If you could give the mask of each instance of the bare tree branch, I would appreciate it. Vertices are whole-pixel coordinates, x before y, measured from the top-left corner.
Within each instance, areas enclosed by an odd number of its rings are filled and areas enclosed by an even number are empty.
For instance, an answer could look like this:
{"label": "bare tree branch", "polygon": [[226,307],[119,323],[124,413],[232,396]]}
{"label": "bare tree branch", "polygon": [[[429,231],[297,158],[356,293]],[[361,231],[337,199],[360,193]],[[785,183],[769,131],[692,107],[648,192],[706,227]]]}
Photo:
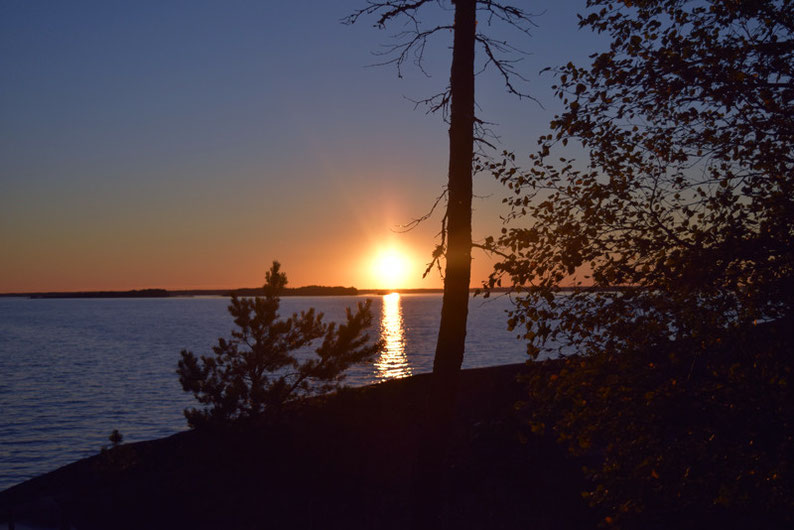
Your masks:
{"label": "bare tree branch", "polygon": [[446,254],[446,243],[447,229],[446,227],[447,215],[446,212],[442,220],[442,227],[440,232],[436,236],[441,238],[440,243],[435,248],[432,254],[432,258],[430,263],[428,263],[426,269],[423,274],[423,279],[427,276],[432,269],[434,265],[436,266],[440,276],[443,280],[444,276],[441,267],[441,258]]}
{"label": "bare tree branch", "polygon": [[491,25],[494,18],[514,27],[526,35],[531,36],[531,28],[538,26],[531,20],[539,14],[529,13],[521,9],[514,6],[501,4],[501,3],[488,0],[478,0],[478,10],[488,12],[487,24]]}
{"label": "bare tree branch", "polygon": [[418,26],[413,30],[408,30],[397,33],[393,39],[400,41],[394,44],[385,46],[383,51],[374,54],[378,56],[390,56],[393,58],[368,66],[383,66],[395,64],[399,78],[402,78],[402,72],[403,66],[406,60],[413,56],[413,63],[425,76],[430,77],[430,76],[423,66],[424,53],[428,38],[438,32],[444,30],[452,31],[454,26],[437,26],[429,30],[419,30]]}
{"label": "bare tree branch", "polygon": [[[483,121],[475,116],[474,121],[474,140],[478,150],[483,144],[493,150],[497,150],[494,144],[485,139],[490,137],[495,143],[500,143],[500,138],[489,126],[494,124],[490,122]],[[479,153],[483,157],[488,155],[480,150]]]}
{"label": "bare tree branch", "polygon": [[366,7],[357,10],[343,19],[342,22],[346,24],[355,24],[360,17],[381,13],[375,25],[375,27],[383,28],[390,21],[402,15],[408,16],[413,18],[413,13],[423,5],[432,0],[418,0],[414,2],[398,1],[376,2],[368,1]]}
{"label": "bare tree branch", "polygon": [[442,117],[445,122],[448,122],[449,109],[449,105],[451,101],[451,90],[449,86],[442,92],[425,99],[417,100],[406,98],[414,104],[414,110],[421,106],[427,107],[427,115],[442,110]]}
{"label": "bare tree branch", "polygon": [[[434,1],[439,7],[444,8],[444,3],[440,0],[394,0],[390,1],[368,1],[366,7],[357,10],[341,21],[346,24],[354,24],[362,17],[378,15],[375,27],[382,28],[401,19],[408,28],[398,32],[393,36],[394,42],[375,55],[391,58],[370,66],[395,65],[400,79],[406,62],[410,60],[424,75],[429,76],[423,65],[424,54],[428,38],[442,30],[452,31],[455,27],[447,25],[436,26],[430,29],[423,29],[416,15],[420,8]],[[476,42],[482,47],[486,59],[477,75],[494,66],[503,79],[508,93],[540,103],[527,92],[516,85],[516,79],[524,83],[529,81],[519,73],[514,66],[521,59],[509,59],[510,55],[528,55],[528,53],[510,44],[504,40],[497,40],[480,31],[476,36]],[[492,0],[477,0],[477,10],[485,14],[484,25],[491,27],[495,22],[500,22],[528,36],[536,25],[533,20],[537,15],[526,11],[519,7]],[[449,101],[448,97],[437,100],[437,95],[419,102],[429,106],[431,112],[445,109]]]}
{"label": "bare tree branch", "polygon": [[504,41],[500,41],[492,39],[480,33],[475,36],[476,41],[481,44],[485,53],[487,60],[482,69],[483,72],[488,66],[493,65],[503,78],[507,91],[521,99],[526,98],[540,104],[538,100],[526,92],[523,92],[515,87],[512,79],[516,78],[524,82],[529,81],[516,70],[513,65],[521,61],[518,59],[507,59],[500,56],[509,53],[524,53]]}
{"label": "bare tree branch", "polygon": [[436,198],[432,206],[428,212],[422,216],[418,218],[413,219],[408,223],[404,225],[398,225],[398,230],[394,230],[399,233],[404,233],[412,230],[421,223],[426,220],[430,218],[433,214],[436,208],[439,204],[447,195],[447,191],[446,186],[441,194]]}

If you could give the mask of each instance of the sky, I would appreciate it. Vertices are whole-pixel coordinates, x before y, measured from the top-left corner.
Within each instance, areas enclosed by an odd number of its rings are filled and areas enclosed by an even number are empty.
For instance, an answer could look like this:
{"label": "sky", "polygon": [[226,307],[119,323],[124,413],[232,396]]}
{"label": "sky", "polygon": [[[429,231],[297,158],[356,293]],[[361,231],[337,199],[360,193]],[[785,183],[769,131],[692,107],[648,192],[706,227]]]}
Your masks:
{"label": "sky", "polygon": [[[400,78],[393,66],[371,66],[385,59],[378,54],[402,26],[376,29],[371,18],[348,27],[339,20],[365,4],[365,0],[83,1],[0,0],[0,292],[227,288],[260,286],[272,260],[280,261],[291,286],[316,284],[379,288],[434,288],[443,285],[437,272],[421,279],[440,228],[440,212],[408,233],[398,228],[427,212],[445,184],[448,158],[447,127],[439,114],[428,115],[411,102],[441,92],[449,80],[451,34],[441,35],[427,48],[425,68],[430,77],[408,64]],[[531,37],[481,22],[485,30],[527,52],[516,68],[529,80],[523,86],[538,102],[510,96],[497,76],[487,71],[477,79],[478,117],[492,123],[501,149],[513,150],[524,161],[561,107],[551,91],[553,75],[539,73],[543,68],[573,61],[585,65],[588,55],[604,47],[603,39],[577,27],[576,12],[584,12],[584,1],[513,2],[536,15]],[[505,189],[484,175],[476,177],[473,238],[479,240],[500,230]],[[486,278],[492,263],[489,257],[474,251],[472,287]],[[451,24],[452,11],[431,5],[423,15],[425,23]]]}

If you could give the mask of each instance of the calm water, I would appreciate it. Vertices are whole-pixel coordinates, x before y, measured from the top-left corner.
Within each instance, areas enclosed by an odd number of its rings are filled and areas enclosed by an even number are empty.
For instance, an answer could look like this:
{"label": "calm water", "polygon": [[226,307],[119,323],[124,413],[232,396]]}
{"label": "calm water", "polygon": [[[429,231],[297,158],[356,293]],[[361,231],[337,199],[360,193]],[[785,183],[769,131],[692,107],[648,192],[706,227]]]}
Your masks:
{"label": "calm water", "polygon": [[[185,347],[197,354],[207,354],[219,336],[228,336],[233,326],[225,298],[99,299],[36,300],[19,298],[0,298],[0,490],[99,451],[114,428],[123,433],[125,443],[166,436],[187,428],[182,409],[196,404],[191,395],[182,392],[175,371],[180,351]],[[374,363],[352,369],[346,382],[352,385],[363,385],[431,370],[441,303],[441,295],[389,295],[372,298],[376,323],[372,331],[385,340],[386,350]],[[464,368],[521,362],[526,348],[505,327],[508,298],[484,300],[475,297],[471,302]],[[331,320],[344,318],[344,308],[366,297],[293,297],[282,299],[282,315],[314,306]]]}

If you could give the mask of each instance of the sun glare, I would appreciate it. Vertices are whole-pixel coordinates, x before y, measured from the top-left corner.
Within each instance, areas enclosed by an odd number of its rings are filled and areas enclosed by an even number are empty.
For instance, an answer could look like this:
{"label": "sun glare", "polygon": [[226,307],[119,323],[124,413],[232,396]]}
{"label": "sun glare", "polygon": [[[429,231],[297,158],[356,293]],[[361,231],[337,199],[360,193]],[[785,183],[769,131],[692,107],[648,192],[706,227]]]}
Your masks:
{"label": "sun glare", "polygon": [[371,272],[373,280],[377,284],[375,287],[381,289],[393,289],[404,288],[410,280],[413,269],[412,263],[405,253],[393,248],[378,251],[372,262],[372,268]]}

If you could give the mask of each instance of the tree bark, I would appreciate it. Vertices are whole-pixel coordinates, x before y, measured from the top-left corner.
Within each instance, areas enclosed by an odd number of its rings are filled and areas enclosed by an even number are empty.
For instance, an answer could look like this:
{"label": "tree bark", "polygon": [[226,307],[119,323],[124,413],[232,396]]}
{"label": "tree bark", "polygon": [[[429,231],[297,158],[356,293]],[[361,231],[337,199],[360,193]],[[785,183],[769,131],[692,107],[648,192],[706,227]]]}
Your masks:
{"label": "tree bark", "polygon": [[468,309],[472,243],[471,236],[472,172],[475,82],[474,67],[476,20],[476,0],[452,0],[455,7],[454,38],[450,85],[451,95],[451,109],[449,134],[450,144],[448,183],[446,267],[441,318],[433,371],[443,379],[453,378],[460,370],[463,359]]}

